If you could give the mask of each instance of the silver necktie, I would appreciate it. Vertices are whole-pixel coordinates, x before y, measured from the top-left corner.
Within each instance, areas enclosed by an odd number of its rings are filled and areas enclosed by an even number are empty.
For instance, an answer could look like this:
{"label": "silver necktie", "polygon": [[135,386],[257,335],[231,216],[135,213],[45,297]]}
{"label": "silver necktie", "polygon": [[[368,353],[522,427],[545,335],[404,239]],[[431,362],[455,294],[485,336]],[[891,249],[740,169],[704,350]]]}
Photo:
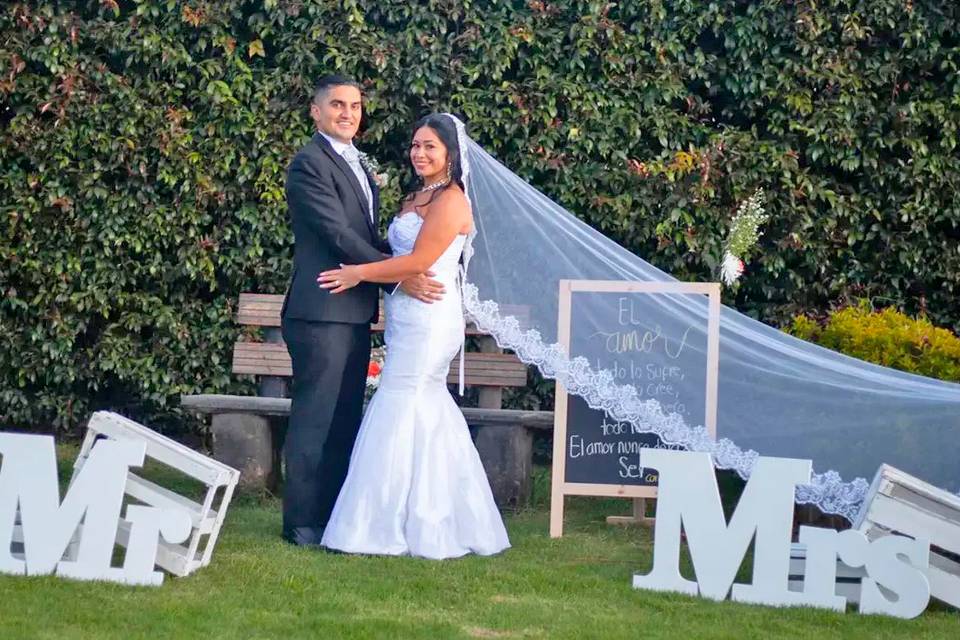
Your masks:
{"label": "silver necktie", "polygon": [[351,146],[344,149],[342,156],[347,162],[351,168],[359,183],[363,192],[367,199],[368,209],[368,214],[373,221],[373,204],[372,191],[366,174],[361,165],[358,151],[355,147]]}

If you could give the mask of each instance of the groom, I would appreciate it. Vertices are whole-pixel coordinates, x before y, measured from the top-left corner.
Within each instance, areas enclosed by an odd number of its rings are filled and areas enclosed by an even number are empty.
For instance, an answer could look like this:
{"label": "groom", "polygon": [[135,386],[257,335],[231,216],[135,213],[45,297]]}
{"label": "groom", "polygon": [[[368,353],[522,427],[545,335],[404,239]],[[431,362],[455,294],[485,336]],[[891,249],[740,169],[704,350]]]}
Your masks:
{"label": "groom", "polygon": [[[319,546],[323,532],[345,478],[350,455],[360,424],[370,349],[370,323],[378,321],[379,288],[367,282],[335,296],[316,286],[317,274],[342,264],[365,263],[389,258],[390,248],[378,233],[379,191],[352,143],[362,117],[361,87],[353,80],[340,76],[325,76],[316,86],[309,112],[318,132],[293,160],[287,174],[286,194],[295,240],[293,277],[281,312],[282,333],[291,357],[293,372],[291,410],[284,448],[286,475],[283,500],[283,537],[292,545]],[[401,283],[404,292],[426,303],[438,300],[443,292],[443,285],[428,278],[429,273]],[[396,287],[383,285],[388,293]]]}

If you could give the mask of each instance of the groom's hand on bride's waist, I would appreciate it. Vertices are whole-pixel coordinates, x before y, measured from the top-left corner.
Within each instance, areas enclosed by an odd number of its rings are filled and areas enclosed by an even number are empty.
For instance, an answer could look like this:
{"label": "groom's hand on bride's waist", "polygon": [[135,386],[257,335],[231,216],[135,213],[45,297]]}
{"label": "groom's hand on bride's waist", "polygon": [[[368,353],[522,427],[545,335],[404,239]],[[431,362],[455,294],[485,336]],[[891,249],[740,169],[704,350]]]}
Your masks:
{"label": "groom's hand on bride's waist", "polygon": [[430,303],[441,300],[445,292],[445,288],[443,284],[431,278],[436,274],[430,270],[425,273],[407,279],[400,283],[400,289],[409,296],[426,303]]}

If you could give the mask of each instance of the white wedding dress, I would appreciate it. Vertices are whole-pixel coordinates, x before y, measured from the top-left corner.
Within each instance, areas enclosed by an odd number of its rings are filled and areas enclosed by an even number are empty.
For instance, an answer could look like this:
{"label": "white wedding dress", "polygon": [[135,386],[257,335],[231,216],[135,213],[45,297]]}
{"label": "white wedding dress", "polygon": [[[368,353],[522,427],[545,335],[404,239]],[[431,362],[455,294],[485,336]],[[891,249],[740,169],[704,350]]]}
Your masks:
{"label": "white wedding dress", "polygon": [[[458,268],[466,237],[460,234],[430,268],[447,289],[442,301],[424,304],[399,291],[385,298],[387,355],[378,390],[369,403],[351,457],[348,474],[322,539],[323,546],[350,553],[408,555],[437,559],[456,557],[471,553],[490,556],[511,546],[486,476],[462,413],[445,386],[450,363],[460,348],[465,333]],[[406,212],[393,220],[387,234],[394,256],[411,253],[423,221],[415,212]]]}

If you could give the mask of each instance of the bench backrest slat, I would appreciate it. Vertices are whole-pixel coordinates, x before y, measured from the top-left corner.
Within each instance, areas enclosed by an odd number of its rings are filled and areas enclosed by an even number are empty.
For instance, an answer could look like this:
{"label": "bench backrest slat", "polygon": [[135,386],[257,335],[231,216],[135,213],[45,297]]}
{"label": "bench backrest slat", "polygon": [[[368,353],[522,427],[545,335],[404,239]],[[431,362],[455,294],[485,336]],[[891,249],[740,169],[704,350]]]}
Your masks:
{"label": "bench backrest slat", "polygon": [[[281,313],[284,296],[276,294],[266,294],[240,293],[237,320],[239,325],[269,327],[281,327]],[[515,316],[523,323],[527,318],[530,308],[506,305],[500,311]],[[381,298],[379,315],[381,320],[370,327],[372,332],[383,332],[385,328],[384,323],[385,312]],[[489,334],[478,329],[473,323],[467,325],[465,333],[470,336],[484,336]]]}
{"label": "bench backrest slat", "polygon": [[[513,354],[467,352],[464,364],[466,385],[475,386],[526,386],[526,367]],[[239,342],[234,344],[233,373],[287,377],[293,376],[291,362],[285,343]],[[448,382],[456,383],[458,379],[459,356],[451,362]]]}

